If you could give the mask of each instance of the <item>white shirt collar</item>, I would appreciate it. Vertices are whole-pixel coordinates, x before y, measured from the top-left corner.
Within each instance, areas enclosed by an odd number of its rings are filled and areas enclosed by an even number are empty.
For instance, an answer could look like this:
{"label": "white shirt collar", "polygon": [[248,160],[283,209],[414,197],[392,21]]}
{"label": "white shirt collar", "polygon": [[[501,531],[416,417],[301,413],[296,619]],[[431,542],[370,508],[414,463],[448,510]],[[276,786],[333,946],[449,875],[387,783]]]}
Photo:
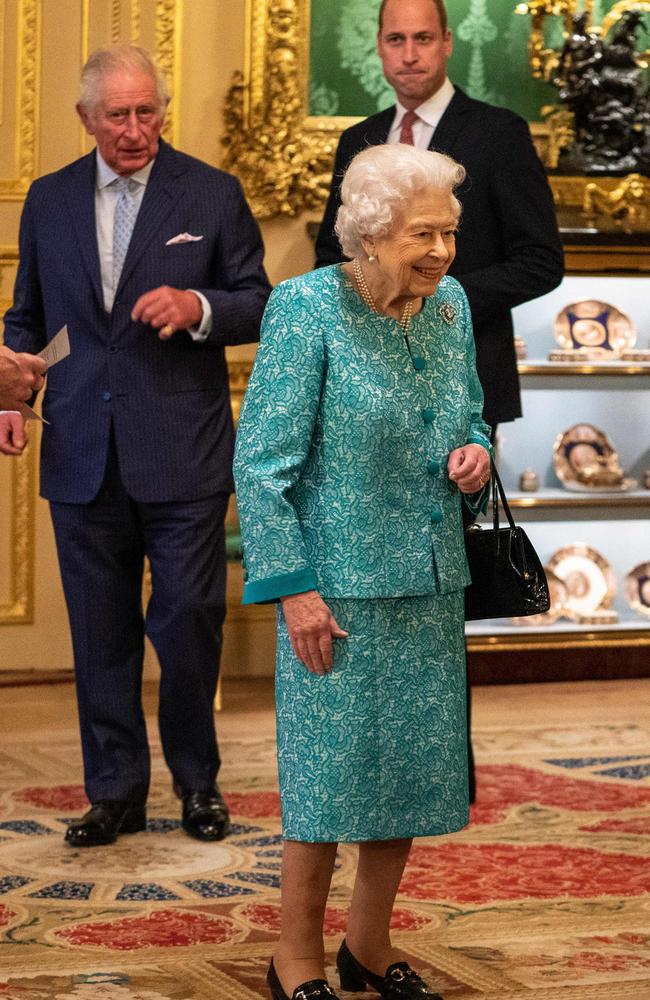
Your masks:
{"label": "white shirt collar", "polygon": [[[420,105],[414,109],[419,118],[431,127],[436,128],[455,92],[454,87],[448,77],[444,82],[437,92]],[[396,100],[397,109],[393,127],[401,126],[402,119],[407,110]]]}
{"label": "white shirt collar", "polygon": [[[120,177],[105,161],[101,155],[98,148],[96,151],[96,161],[97,165],[96,176],[96,186],[98,190],[102,190]],[[154,158],[142,168],[129,177],[139,183],[146,186],[156,158]]]}

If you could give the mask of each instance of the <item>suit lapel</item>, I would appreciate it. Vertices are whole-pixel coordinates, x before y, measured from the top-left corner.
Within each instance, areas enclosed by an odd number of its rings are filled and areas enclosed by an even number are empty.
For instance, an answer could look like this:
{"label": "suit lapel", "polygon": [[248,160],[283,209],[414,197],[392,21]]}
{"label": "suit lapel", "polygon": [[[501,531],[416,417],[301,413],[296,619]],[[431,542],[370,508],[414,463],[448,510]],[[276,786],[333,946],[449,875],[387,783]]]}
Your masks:
{"label": "suit lapel", "polygon": [[83,261],[89,276],[93,290],[102,308],[103,302],[96,222],[95,201],[96,160],[94,151],[75,163],[71,170],[70,179],[65,192],[65,197]]}
{"label": "suit lapel", "polygon": [[137,218],[115,294],[116,298],[149,245],[155,240],[162,224],[178,203],[185,191],[179,179],[184,171],[177,158],[173,149],[161,140],[157,157],[149,179]]}
{"label": "suit lapel", "polygon": [[455,88],[455,93],[438,124],[429,145],[429,149],[447,154],[453,157],[456,140],[466,125],[471,108],[470,101],[462,90]]}
{"label": "suit lapel", "polygon": [[365,123],[365,141],[367,145],[377,145],[386,144],[395,113],[395,105],[379,113],[368,118]]}

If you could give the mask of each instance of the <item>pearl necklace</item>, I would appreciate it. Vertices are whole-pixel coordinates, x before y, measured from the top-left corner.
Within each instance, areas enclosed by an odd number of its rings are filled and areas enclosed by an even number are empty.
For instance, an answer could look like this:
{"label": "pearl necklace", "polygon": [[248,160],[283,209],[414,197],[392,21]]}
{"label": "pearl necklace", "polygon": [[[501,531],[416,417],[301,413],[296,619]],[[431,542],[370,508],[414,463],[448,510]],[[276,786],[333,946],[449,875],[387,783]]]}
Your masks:
{"label": "pearl necklace", "polygon": [[[352,262],[353,273],[361,296],[366,305],[374,312],[379,312],[376,306],[374,299],[366,281],[360,262],[358,258],[354,258]],[[405,305],[398,323],[405,338],[408,338],[408,332],[413,312],[413,300],[408,300]]]}

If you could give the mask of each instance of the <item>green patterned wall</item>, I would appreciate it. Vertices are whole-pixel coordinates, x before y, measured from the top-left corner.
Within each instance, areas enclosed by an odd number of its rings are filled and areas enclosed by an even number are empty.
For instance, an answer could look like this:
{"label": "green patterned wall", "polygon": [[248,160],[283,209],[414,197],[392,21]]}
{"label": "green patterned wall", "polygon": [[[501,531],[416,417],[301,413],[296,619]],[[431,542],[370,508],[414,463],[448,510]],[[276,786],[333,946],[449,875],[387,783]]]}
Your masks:
{"label": "green patterned wall", "polygon": [[[454,38],[454,50],[449,69],[450,78],[473,97],[513,109],[530,121],[540,120],[540,109],[543,105],[556,102],[556,89],[531,78],[527,55],[530,17],[514,14],[515,0],[447,0],[449,19]],[[375,40],[380,0],[311,0],[311,46],[309,112],[314,115],[367,116],[393,103],[393,92],[384,80],[380,62],[375,52]],[[561,46],[562,24],[559,18],[548,18],[548,45]],[[595,0],[593,21],[597,24],[617,0]]]}

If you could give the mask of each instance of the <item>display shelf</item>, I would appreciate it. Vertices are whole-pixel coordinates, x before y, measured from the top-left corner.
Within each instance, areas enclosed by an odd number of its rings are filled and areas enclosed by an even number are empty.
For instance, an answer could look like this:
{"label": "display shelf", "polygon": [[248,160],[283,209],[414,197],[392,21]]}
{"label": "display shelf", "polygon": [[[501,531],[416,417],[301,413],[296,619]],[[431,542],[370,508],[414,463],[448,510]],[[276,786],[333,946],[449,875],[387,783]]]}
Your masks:
{"label": "display shelf", "polygon": [[647,508],[650,512],[650,489],[636,489],[623,492],[581,493],[568,491],[564,489],[545,488],[534,492],[508,491],[508,503],[513,509],[530,510],[549,508],[570,510],[584,508]]}
{"label": "display shelf", "polygon": [[534,647],[540,649],[571,649],[598,646],[613,647],[650,647],[650,621],[630,611],[628,615],[622,614],[617,624],[599,625],[589,624],[583,625],[564,619],[545,626],[519,626],[503,620],[472,622],[466,624],[467,647],[470,652],[492,652],[510,650],[523,650]]}
{"label": "display shelf", "polygon": [[520,376],[540,376],[544,377],[563,376],[607,376],[622,377],[629,376],[650,375],[650,362],[603,361],[575,362],[555,362],[542,359],[527,359],[518,362],[518,369]]}
{"label": "display shelf", "polygon": [[[571,303],[586,299],[607,301],[629,316],[637,332],[636,346],[646,350],[650,345],[647,276],[568,276],[557,290],[514,310],[515,332],[525,342],[529,357],[519,360],[524,418],[499,427],[498,461],[501,475],[516,521],[522,524],[545,565],[559,549],[583,544],[597,551],[609,563],[617,583],[612,605],[619,617],[618,623],[584,625],[562,618],[548,625],[517,625],[507,620],[467,623],[468,650],[477,654],[500,652],[522,653],[547,650],[552,658],[563,650],[583,650],[583,662],[599,664],[598,650],[616,659],[616,649],[638,650],[641,656],[650,645],[650,619],[632,610],[625,599],[625,578],[635,565],[650,560],[650,490],[643,488],[644,475],[650,467],[650,361],[603,360],[574,363],[547,360],[549,352],[558,348],[553,335],[554,318]],[[639,485],[625,492],[582,493],[566,490],[557,478],[552,457],[557,439],[570,427],[589,422],[603,431],[613,444],[626,477],[636,480]],[[533,493],[519,490],[520,475],[529,468],[538,474],[540,488]],[[484,519],[489,525],[490,511]]]}

